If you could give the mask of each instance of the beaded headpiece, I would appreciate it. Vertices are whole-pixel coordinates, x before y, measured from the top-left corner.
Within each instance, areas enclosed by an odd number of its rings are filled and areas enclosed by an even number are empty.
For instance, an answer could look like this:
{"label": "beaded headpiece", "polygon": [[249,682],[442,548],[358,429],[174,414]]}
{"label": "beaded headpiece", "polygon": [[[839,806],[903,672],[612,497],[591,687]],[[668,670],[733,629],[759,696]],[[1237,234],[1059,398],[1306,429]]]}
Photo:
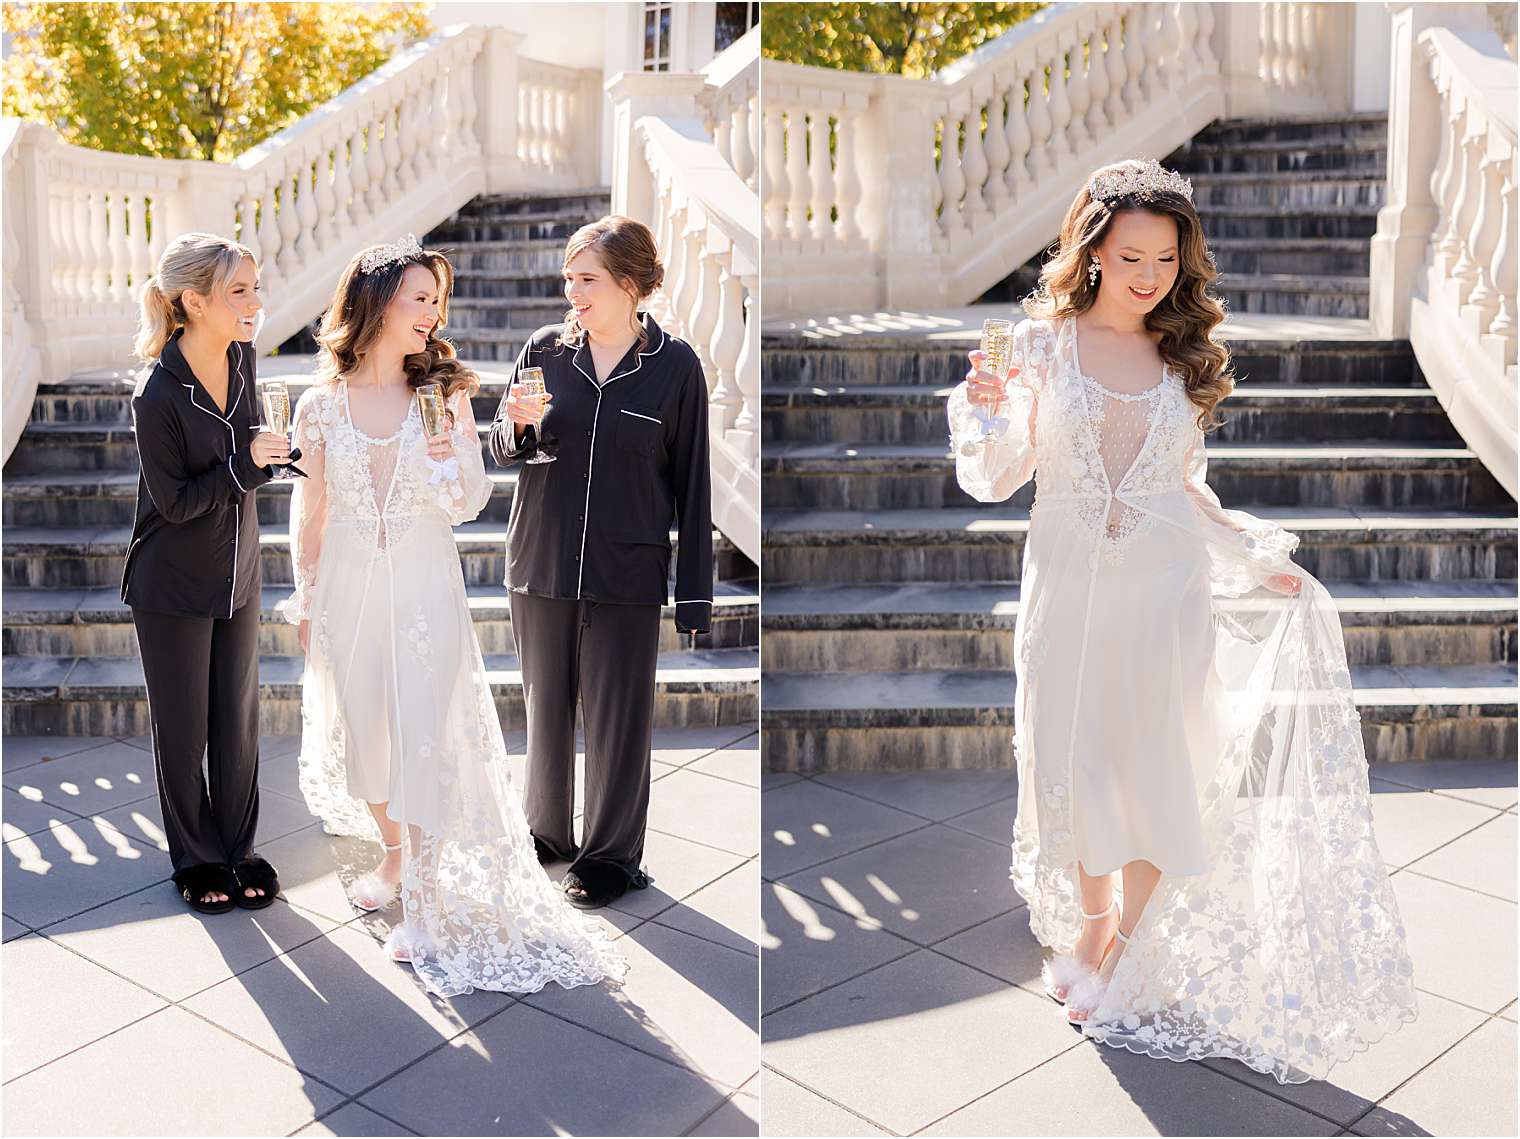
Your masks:
{"label": "beaded headpiece", "polygon": [[1121,170],[1098,175],[1088,183],[1089,195],[1096,201],[1105,202],[1121,197],[1134,196],[1147,200],[1157,192],[1177,193],[1191,201],[1194,193],[1191,182],[1175,171],[1166,170],[1156,160],[1149,160],[1137,166],[1127,166]]}
{"label": "beaded headpiece", "polygon": [[405,260],[410,257],[422,255],[423,250],[415,236],[409,233],[401,240],[372,249],[362,257],[359,267],[361,272],[367,274],[390,264]]}

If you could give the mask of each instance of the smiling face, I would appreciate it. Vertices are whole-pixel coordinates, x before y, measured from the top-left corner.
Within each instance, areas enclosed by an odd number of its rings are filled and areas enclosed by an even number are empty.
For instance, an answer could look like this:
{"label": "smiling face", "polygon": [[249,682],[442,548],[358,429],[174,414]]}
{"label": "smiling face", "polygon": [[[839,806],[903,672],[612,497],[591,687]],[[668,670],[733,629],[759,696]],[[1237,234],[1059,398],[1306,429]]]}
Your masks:
{"label": "smiling face", "polygon": [[380,343],[408,355],[423,352],[429,336],[438,325],[441,294],[439,284],[432,271],[424,265],[412,264],[406,270],[399,289],[385,310]]}
{"label": "smiling face", "polygon": [[1115,215],[1104,239],[1095,250],[1100,260],[1099,299],[1132,312],[1148,313],[1167,296],[1177,280],[1179,272],[1179,230],[1175,218],[1141,209],[1129,209]]}
{"label": "smiling face", "polygon": [[617,336],[633,327],[636,302],[629,290],[622,286],[607,269],[594,248],[586,248],[577,253],[564,267],[565,294],[581,326],[594,336]]}
{"label": "smiling face", "polygon": [[257,267],[251,258],[244,256],[230,279],[207,295],[186,289],[180,299],[190,320],[198,329],[219,340],[251,342],[258,328],[263,303],[259,296]]}

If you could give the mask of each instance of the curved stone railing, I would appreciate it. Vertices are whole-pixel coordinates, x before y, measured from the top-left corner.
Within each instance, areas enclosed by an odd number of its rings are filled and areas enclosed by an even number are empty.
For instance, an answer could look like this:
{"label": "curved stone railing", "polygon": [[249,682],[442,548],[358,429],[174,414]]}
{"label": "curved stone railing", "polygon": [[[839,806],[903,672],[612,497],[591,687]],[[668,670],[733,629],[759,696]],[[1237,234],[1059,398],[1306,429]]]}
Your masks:
{"label": "curved stone railing", "polygon": [[[1516,422],[1520,371],[1517,367],[1517,232],[1516,64],[1497,35],[1475,19],[1466,26],[1446,26],[1451,14],[1435,6],[1418,6],[1395,15],[1388,205],[1380,212],[1378,233],[1373,242],[1371,320],[1381,336],[1408,336],[1426,379],[1462,437],[1511,494],[1518,494]],[[1422,26],[1421,17],[1443,20],[1438,26]]]}
{"label": "curved stone railing", "polygon": [[137,322],[136,292],[172,235],[195,229],[235,236],[259,257],[268,320],[261,342],[273,348],[318,313],[355,247],[435,227],[477,194],[522,189],[584,188],[598,183],[596,148],[602,107],[598,72],[566,68],[519,57],[520,35],[501,29],[461,25],[416,44],[288,128],[228,164],[119,155],[66,145],[50,127],[9,123],[5,140],[5,266],[4,455],[7,459],[27,419],[37,382],[56,383],[83,369],[122,363]]}
{"label": "curved stone railing", "polygon": [[767,317],[819,311],[957,304],[971,300],[1049,243],[1082,179],[1096,166],[1125,157],[1163,157],[1216,117],[1279,110],[1342,111],[1350,106],[1345,73],[1353,6],[1337,4],[1065,3],[1052,5],[928,80],[865,75],[767,61],[765,68],[763,199]]}
{"label": "curved stone railing", "polygon": [[760,29],[757,25],[712,61],[703,73],[707,81],[700,101],[704,116],[704,125],[719,153],[747,187],[758,191],[759,178],[760,100],[760,72],[759,67]]}

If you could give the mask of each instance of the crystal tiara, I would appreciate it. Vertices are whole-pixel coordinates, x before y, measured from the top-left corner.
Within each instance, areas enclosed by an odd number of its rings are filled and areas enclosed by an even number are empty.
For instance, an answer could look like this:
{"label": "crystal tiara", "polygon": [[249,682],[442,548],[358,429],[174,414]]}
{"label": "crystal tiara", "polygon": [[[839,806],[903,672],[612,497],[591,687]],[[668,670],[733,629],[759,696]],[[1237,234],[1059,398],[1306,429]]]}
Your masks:
{"label": "crystal tiara", "polygon": [[410,257],[421,255],[423,251],[415,236],[409,233],[401,240],[372,249],[362,257],[359,267],[361,272],[367,274],[395,262],[403,261]]}
{"label": "crystal tiara", "polygon": [[1128,196],[1147,198],[1157,192],[1177,193],[1191,201],[1194,193],[1191,182],[1175,171],[1166,170],[1156,160],[1149,160],[1137,166],[1130,166],[1118,171],[1095,176],[1088,184],[1090,197],[1101,202]]}

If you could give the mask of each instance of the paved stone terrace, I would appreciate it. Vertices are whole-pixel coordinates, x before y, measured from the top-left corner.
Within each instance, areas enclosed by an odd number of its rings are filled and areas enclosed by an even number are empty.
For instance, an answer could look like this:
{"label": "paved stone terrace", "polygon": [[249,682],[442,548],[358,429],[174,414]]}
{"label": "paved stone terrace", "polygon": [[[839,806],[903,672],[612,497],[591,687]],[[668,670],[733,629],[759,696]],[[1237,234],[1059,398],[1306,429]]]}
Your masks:
{"label": "paved stone terrace", "polygon": [[771,774],[762,777],[764,1129],[766,1135],[1516,1135],[1516,769],[1512,760],[1374,765],[1372,788],[1377,830],[1411,940],[1420,1017],[1320,1082],[1284,1087],[1232,1061],[1170,1064],[1083,1040],[1041,990],[1041,951],[1007,875],[1017,779],[1012,772]]}
{"label": "paved stone terrace", "polygon": [[[150,752],[144,739],[7,737],[4,742],[4,1131],[16,1135],[755,1135],[757,1130],[758,739],[754,724],[657,732],[647,865],[657,881],[604,912],[632,965],[623,989],[551,987],[527,998],[480,992],[447,1001],[428,996],[408,967],[390,962],[380,948],[389,915],[355,916],[343,887],[378,861],[377,845],[326,836],[298,796],[294,738],[266,737],[262,748],[260,850],[281,870],[284,896],[270,909],[201,917],[186,909],[169,882]],[[518,781],[525,758],[513,755]],[[521,732],[508,745],[521,753]]]}

